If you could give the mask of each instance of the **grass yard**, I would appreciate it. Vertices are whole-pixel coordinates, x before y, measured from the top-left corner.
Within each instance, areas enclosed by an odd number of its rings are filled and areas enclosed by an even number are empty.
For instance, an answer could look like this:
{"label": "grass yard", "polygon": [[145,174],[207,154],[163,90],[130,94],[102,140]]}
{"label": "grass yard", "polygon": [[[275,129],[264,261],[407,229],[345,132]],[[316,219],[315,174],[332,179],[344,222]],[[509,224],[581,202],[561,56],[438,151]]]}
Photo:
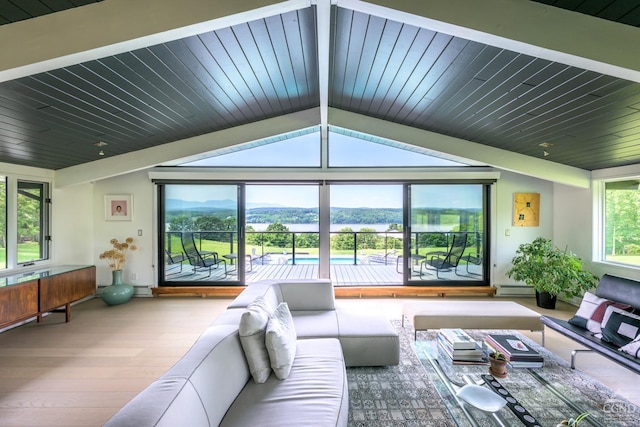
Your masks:
{"label": "grass yard", "polygon": [[[18,245],[18,263],[22,263],[34,260],[40,259],[40,247],[39,243],[35,242],[26,242]],[[0,248],[0,269],[6,268],[6,248]]]}

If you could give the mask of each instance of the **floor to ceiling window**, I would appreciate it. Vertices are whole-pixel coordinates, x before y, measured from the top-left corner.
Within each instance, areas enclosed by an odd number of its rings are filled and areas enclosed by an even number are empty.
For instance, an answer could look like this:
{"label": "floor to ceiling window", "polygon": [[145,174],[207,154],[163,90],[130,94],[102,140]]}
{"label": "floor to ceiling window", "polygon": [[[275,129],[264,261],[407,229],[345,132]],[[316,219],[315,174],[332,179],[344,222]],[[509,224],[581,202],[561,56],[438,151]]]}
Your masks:
{"label": "floor to ceiling window", "polygon": [[163,269],[161,273],[161,284],[190,284],[224,282],[238,282],[245,268],[243,251],[238,250],[238,236],[240,211],[239,196],[239,189],[238,185],[214,184],[166,184],[160,186],[161,237],[163,252],[161,256]]}
{"label": "floor to ceiling window", "polygon": [[344,285],[396,285],[404,283],[398,262],[403,249],[403,186],[398,184],[371,183],[373,184],[330,184],[330,261],[332,278]]}
{"label": "floor to ceiling window", "polygon": [[404,260],[403,265],[411,281],[421,283],[439,281],[479,282],[484,280],[486,260],[486,184],[416,184],[410,186],[410,256]]}
{"label": "floor to ceiling window", "polygon": [[319,186],[306,184],[292,185],[248,184],[246,188],[246,215],[245,250],[249,264],[245,277],[250,282],[262,279],[301,278],[319,278]]}
{"label": "floor to ceiling window", "polygon": [[161,213],[159,218],[163,268],[159,276],[160,285],[219,284],[245,284],[264,279],[291,279],[330,278],[336,286],[460,284],[485,284],[487,276],[487,221],[489,185],[491,180],[469,183],[463,178],[467,165],[425,149],[331,126],[325,138],[317,127],[222,149],[205,158],[179,165],[205,171],[194,184],[187,170],[183,178],[157,179]]}

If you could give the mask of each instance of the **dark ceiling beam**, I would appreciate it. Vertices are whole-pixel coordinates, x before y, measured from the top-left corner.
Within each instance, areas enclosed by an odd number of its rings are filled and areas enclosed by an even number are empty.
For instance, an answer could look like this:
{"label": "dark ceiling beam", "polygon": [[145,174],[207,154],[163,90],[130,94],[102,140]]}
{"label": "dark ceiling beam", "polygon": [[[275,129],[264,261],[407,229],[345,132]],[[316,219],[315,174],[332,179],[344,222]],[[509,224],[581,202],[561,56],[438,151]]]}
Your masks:
{"label": "dark ceiling beam", "polygon": [[329,108],[329,122],[333,125],[353,130],[358,132],[408,144],[450,155],[450,159],[463,162],[467,158],[490,166],[541,179],[582,188],[590,188],[591,176],[589,171],[488,146],[404,125],[341,110]]}
{"label": "dark ceiling beam", "polygon": [[366,2],[355,0],[337,0],[339,5],[346,8],[421,27],[521,53],[633,81],[640,83],[640,28],[613,22],[527,0],[455,0],[436,0],[422,1],[400,0],[373,0]]}
{"label": "dark ceiling beam", "polygon": [[309,6],[310,0],[294,0],[283,2],[271,0],[181,0],[109,0],[7,25],[0,26],[0,83],[29,75],[51,70],[211,31]]}

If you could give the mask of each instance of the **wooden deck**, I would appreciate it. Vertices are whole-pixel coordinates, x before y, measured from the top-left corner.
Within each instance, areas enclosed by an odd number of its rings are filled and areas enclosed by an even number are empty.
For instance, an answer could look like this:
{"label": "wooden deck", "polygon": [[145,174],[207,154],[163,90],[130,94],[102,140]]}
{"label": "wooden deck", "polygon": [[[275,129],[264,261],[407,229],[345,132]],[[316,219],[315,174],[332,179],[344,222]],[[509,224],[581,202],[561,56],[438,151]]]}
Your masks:
{"label": "wooden deck", "polygon": [[[403,285],[402,274],[397,272],[395,263],[391,264],[366,264],[354,265],[336,264],[330,266],[330,277],[336,287],[367,286],[399,286]],[[269,279],[314,279],[319,277],[319,266],[314,264],[300,264],[296,265],[284,264],[264,264],[254,263],[245,276],[245,283],[249,284],[257,281]],[[214,281],[236,281],[235,266],[229,267],[226,277],[222,268],[212,270],[212,275],[208,278],[207,271],[194,274],[190,266],[184,266],[182,273],[169,274],[167,285],[174,281],[184,282],[189,281],[197,282]],[[435,273],[426,271],[422,278],[426,283],[443,282],[454,280],[461,280],[480,281],[480,276],[471,274],[466,275],[463,268],[459,268],[459,275],[449,272],[440,272],[440,280],[436,279]],[[414,272],[413,279],[419,279],[418,273]]]}

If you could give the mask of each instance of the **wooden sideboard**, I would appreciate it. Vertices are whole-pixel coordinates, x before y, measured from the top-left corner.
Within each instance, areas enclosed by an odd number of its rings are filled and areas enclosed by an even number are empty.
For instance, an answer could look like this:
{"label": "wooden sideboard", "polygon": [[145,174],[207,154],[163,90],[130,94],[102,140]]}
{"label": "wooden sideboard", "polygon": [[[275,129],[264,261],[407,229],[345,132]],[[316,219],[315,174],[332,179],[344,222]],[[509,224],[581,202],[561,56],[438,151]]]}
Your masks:
{"label": "wooden sideboard", "polygon": [[71,303],[96,293],[96,266],[82,266],[68,265],[53,267],[21,274],[16,274],[0,278],[0,328],[35,317],[40,321],[44,313],[62,310],[65,314],[65,321],[69,323],[71,315]]}

